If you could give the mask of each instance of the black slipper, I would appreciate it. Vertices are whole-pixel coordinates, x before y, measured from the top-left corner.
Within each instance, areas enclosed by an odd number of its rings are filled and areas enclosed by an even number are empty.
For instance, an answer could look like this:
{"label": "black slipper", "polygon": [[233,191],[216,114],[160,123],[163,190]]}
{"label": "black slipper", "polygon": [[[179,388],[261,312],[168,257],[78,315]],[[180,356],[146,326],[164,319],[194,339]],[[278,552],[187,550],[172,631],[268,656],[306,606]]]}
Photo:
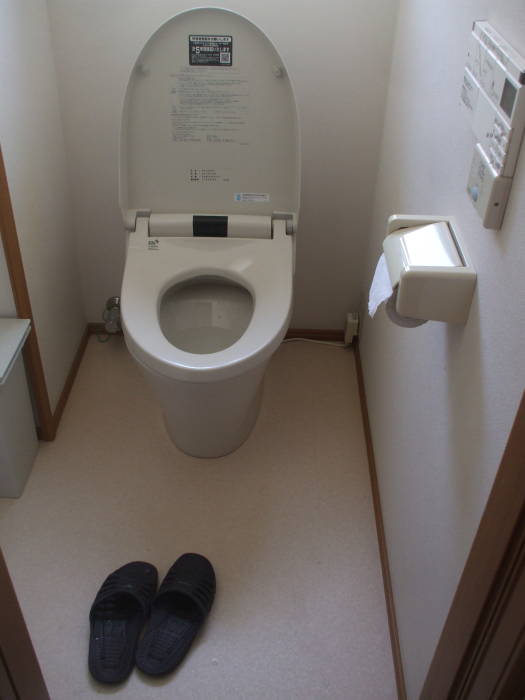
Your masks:
{"label": "black slipper", "polygon": [[136,657],[137,667],[145,673],[154,676],[166,674],[174,670],[184,658],[210,610],[214,599],[216,587],[215,573],[211,564],[206,558],[198,554],[188,553],[181,556],[169,570],[152,605],[150,619],[138,646]]}
{"label": "black slipper", "polygon": [[135,652],[140,632],[147,617],[157,586],[158,574],[155,567],[145,562],[131,562],[118,569],[108,576],[98,591],[90,612],[89,671],[96,680],[103,683],[118,683],[124,681],[133,669]]}

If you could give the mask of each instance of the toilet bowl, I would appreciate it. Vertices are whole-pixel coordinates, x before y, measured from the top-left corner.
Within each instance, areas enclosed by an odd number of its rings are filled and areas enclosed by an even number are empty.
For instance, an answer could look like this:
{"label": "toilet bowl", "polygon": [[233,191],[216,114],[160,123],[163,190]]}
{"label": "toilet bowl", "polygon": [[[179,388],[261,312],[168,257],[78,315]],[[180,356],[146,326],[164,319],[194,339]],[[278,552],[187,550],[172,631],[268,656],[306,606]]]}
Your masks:
{"label": "toilet bowl", "polygon": [[258,415],[262,383],[267,364],[287,331],[292,305],[294,243],[299,201],[299,179],[297,115],[290,82],[276,50],[259,29],[239,15],[222,9],[200,8],[177,15],[158,30],[147,43],[132,71],[123,110],[120,153],[120,201],[128,238],[121,296],[122,325],[127,348],[144,372],[161,405],[167,430],[174,443],[184,452],[199,457],[217,457],[233,451],[249,436]]}

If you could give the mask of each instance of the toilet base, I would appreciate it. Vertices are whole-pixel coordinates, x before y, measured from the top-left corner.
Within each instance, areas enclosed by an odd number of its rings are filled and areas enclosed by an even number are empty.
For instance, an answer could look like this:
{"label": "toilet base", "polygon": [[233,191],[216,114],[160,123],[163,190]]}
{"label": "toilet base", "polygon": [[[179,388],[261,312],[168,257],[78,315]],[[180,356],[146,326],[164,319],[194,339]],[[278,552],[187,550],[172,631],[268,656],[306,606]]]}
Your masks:
{"label": "toilet base", "polygon": [[235,451],[248,437],[254,426],[258,416],[264,375],[268,361],[246,373],[228,379],[214,382],[186,382],[160,376],[143,368],[162,407],[167,431],[175,445],[184,452],[192,456],[206,458],[220,457]]}

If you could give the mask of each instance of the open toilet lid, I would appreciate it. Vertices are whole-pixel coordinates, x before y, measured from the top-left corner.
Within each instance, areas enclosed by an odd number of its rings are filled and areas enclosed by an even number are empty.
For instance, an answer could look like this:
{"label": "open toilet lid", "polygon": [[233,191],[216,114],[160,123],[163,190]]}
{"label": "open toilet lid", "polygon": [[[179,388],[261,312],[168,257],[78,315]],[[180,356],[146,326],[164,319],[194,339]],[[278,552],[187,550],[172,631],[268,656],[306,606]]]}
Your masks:
{"label": "open toilet lid", "polygon": [[198,8],[179,14],[160,27],[151,37],[138,58],[130,76],[122,115],[119,196],[126,227],[133,228],[136,212],[241,214],[264,215],[281,212],[297,215],[299,203],[299,156],[297,114],[292,88],[282,61],[270,41],[256,26],[236,13],[216,8]]}

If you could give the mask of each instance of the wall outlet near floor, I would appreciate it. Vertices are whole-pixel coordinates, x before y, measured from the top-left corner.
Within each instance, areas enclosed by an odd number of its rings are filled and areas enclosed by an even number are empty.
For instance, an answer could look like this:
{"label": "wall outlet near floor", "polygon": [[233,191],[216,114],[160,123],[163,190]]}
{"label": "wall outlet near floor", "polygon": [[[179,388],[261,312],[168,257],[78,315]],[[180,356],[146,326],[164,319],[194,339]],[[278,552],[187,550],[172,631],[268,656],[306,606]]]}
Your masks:
{"label": "wall outlet near floor", "polygon": [[346,316],[346,320],[344,340],[345,345],[350,345],[354,338],[358,336],[359,320],[359,316],[357,312],[349,312]]}

